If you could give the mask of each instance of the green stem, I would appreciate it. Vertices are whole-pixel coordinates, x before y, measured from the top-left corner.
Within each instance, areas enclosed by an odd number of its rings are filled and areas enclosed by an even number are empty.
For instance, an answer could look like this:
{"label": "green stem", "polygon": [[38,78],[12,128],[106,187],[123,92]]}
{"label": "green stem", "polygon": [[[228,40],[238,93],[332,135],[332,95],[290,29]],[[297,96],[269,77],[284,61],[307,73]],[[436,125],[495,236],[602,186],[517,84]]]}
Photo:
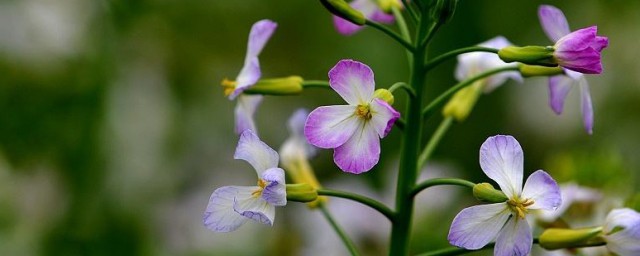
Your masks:
{"label": "green stem", "polygon": [[[426,37],[420,43],[418,47],[421,48],[425,48],[432,39],[435,34],[435,33],[439,28],[441,24],[442,23],[436,22],[432,24],[432,25],[429,29]],[[428,71],[426,68],[425,71]]]}
{"label": "green stem", "polygon": [[463,186],[468,187],[473,189],[473,188],[476,184],[472,182],[463,179],[451,178],[433,178],[435,179],[430,179],[422,182],[415,186],[415,187],[412,192],[412,196],[414,196],[421,192],[421,191],[433,186],[446,185],[452,185]]}
{"label": "green stem", "polygon": [[[402,37],[408,42],[412,42],[410,33],[407,26],[403,16],[398,8],[394,7],[392,7],[392,12],[395,18],[401,33]],[[412,62],[410,61],[412,52],[408,50],[406,52],[409,62],[408,64],[411,70]]]}
{"label": "green stem", "polygon": [[327,220],[339,236],[348,250],[352,256],[355,256],[360,255],[359,254],[354,243],[348,236],[335,220],[328,210],[325,205],[320,205],[320,209],[323,215]]}
{"label": "green stem", "polygon": [[[430,252],[419,254],[415,256],[450,256],[461,255],[478,251],[492,248],[495,246],[495,242],[493,242],[488,244],[482,248],[477,250],[468,250],[463,248],[453,247],[438,250]],[[539,241],[538,238],[534,238],[532,243],[536,244],[540,242]]]}
{"label": "green stem", "polygon": [[473,46],[471,47],[462,48],[445,53],[439,56],[434,58],[425,64],[425,70],[428,71],[442,62],[448,59],[456,56],[460,54],[471,52],[489,52],[496,53],[497,55],[498,49],[484,47],[478,46]]}
{"label": "green stem", "polygon": [[495,74],[497,73],[509,71],[517,71],[519,70],[517,66],[513,66],[511,67],[507,67],[499,68],[487,71],[461,82],[450,88],[439,96],[428,105],[422,112],[423,116],[427,119],[429,118],[434,110],[442,104],[444,104],[447,99],[459,90],[479,80]]}
{"label": "green stem", "polygon": [[410,18],[411,17],[413,22],[417,22],[418,18],[417,14],[416,14],[415,10],[413,10],[412,6],[409,4],[407,0],[402,0],[402,2],[405,8],[409,14]]}
{"label": "green stem", "polygon": [[396,41],[402,45],[408,50],[412,52],[414,51],[414,46],[413,46],[399,35],[395,32],[384,26],[378,23],[368,20],[366,20],[365,24],[377,29],[382,32],[386,34]]}
{"label": "green stem", "polygon": [[324,88],[329,89],[331,88],[329,83],[328,81],[318,80],[304,80],[302,83],[303,88]]}
{"label": "green stem", "polygon": [[395,215],[393,211],[389,208],[380,202],[374,199],[369,198],[361,195],[349,192],[344,191],[332,190],[322,188],[317,190],[318,196],[330,196],[348,199],[361,203],[370,207],[379,212],[389,219],[392,223],[395,219]]}
{"label": "green stem", "polygon": [[394,125],[398,127],[399,129],[404,130],[404,129],[406,125],[406,121],[405,123],[404,119],[400,118],[398,119],[394,122]]}
{"label": "green stem", "polygon": [[429,141],[420,155],[418,159],[418,171],[420,171],[425,163],[429,158],[444,135],[450,127],[453,121],[453,117],[445,117],[440,124],[432,136]]}
{"label": "green stem", "polygon": [[403,82],[396,82],[398,83],[394,83],[388,90],[392,93],[396,90],[400,88],[404,89],[411,97],[415,97],[415,91],[410,86]]}

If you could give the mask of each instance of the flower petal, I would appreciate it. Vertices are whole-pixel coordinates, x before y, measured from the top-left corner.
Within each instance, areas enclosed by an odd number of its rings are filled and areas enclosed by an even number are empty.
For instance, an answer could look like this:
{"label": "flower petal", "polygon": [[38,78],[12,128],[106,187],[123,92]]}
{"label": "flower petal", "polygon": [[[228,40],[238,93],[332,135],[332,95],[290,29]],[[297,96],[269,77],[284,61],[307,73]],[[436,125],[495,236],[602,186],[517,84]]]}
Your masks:
{"label": "flower petal", "polygon": [[[483,52],[473,52],[459,55],[455,72],[455,76],[458,81],[463,81],[467,79],[489,70],[503,67],[516,66],[516,63],[506,63],[499,58],[496,54]],[[501,85],[509,78],[522,82],[522,78],[519,72],[513,71],[509,71],[493,75],[485,79],[486,83],[484,85],[483,91],[486,93],[490,92]],[[498,36],[478,45],[480,46],[499,49],[512,45],[507,39],[501,36]]]}
{"label": "flower petal", "polygon": [[277,23],[267,19],[264,19],[257,22],[252,26],[249,37],[247,49],[247,58],[257,57],[260,53],[274,32],[277,27]]}
{"label": "flower petal", "polygon": [[284,158],[283,154],[288,154],[290,156],[297,155],[301,153],[305,158],[309,158],[315,155],[316,151],[316,147],[309,144],[304,136],[304,132],[306,120],[309,113],[306,109],[301,108],[295,111],[293,115],[289,118],[288,123],[288,127],[290,135],[281,147],[280,152],[280,156]]}
{"label": "flower petal", "polygon": [[567,76],[563,75],[557,75],[549,78],[549,104],[552,109],[556,114],[560,115],[562,112],[565,100],[575,80]]}
{"label": "flower petal", "polygon": [[322,148],[335,148],[345,143],[350,138],[361,123],[360,119],[355,116],[355,107],[348,105],[337,105],[335,106],[326,106],[318,107],[310,113],[306,121],[304,130],[305,136],[310,144]]}
{"label": "flower petal", "polygon": [[593,122],[594,124],[593,110],[591,97],[589,87],[586,79],[583,78],[579,80],[579,85],[581,96],[581,109],[583,118],[583,122],[586,130],[589,134],[593,134]]}
{"label": "flower petal", "polygon": [[400,113],[398,112],[386,102],[382,100],[378,99],[374,99],[370,105],[372,117],[369,121],[369,125],[373,126],[380,138],[383,138],[389,133],[395,122],[400,116]]}
{"label": "flower petal", "polygon": [[[613,209],[607,216],[603,230],[605,234],[604,238],[607,242],[607,248],[618,255],[640,255],[640,235],[640,213],[628,208],[624,208],[620,209]],[[623,228],[623,229],[609,235],[616,227]]]}
{"label": "flower petal", "polygon": [[549,174],[542,170],[538,170],[529,176],[526,182],[525,182],[521,197],[525,199],[530,199],[534,201],[534,204],[528,207],[528,209],[533,209],[556,210],[562,203],[560,188],[556,182]]}
{"label": "flower petal", "polygon": [[507,223],[497,237],[494,252],[494,256],[527,256],[531,251],[533,241],[531,228],[525,219],[520,219],[513,216]]}
{"label": "flower petal", "polygon": [[334,15],[333,18],[333,22],[334,26],[338,33],[342,34],[343,35],[351,35],[357,32],[363,28],[365,27],[363,26],[357,25],[347,20]]}
{"label": "flower petal", "polygon": [[268,169],[277,167],[279,159],[277,152],[275,151],[259,139],[257,135],[251,130],[245,130],[241,135],[234,156],[235,159],[241,159],[246,161],[252,165],[256,171],[259,177],[261,177],[263,172]]}
{"label": "flower petal", "polygon": [[[275,217],[275,206],[271,205],[261,197],[256,197],[252,194],[240,194],[234,198],[233,210],[242,216],[267,225],[272,225]],[[260,187],[256,187],[255,186],[256,190]]]}
{"label": "flower petal", "polygon": [[338,62],[329,72],[329,81],[330,85],[347,103],[351,105],[368,104],[373,97],[375,86],[373,71],[366,65],[360,62],[346,59]]}
{"label": "flower petal", "polygon": [[565,68],[585,74],[598,74],[602,73],[601,54],[593,49],[591,48],[585,48],[587,49],[576,51],[555,51],[554,54],[557,60],[559,65]]}
{"label": "flower petal", "polygon": [[235,130],[236,134],[240,134],[244,131],[248,129],[253,131],[257,131],[253,117],[258,105],[262,102],[263,96],[259,95],[240,95],[238,98],[235,109]]}
{"label": "flower petal", "polygon": [[555,45],[555,51],[578,51],[583,50],[589,48],[594,49],[590,47],[596,40],[597,26],[590,26],[592,27],[583,28],[572,32],[564,36],[557,41]]}
{"label": "flower petal", "polygon": [[479,249],[483,247],[493,240],[507,221],[510,215],[505,203],[495,203],[497,204],[479,205],[466,208],[456,215],[451,225],[448,236],[448,240],[452,245],[472,250]]}
{"label": "flower petal", "polygon": [[545,33],[554,43],[564,36],[570,33],[570,29],[567,21],[562,11],[557,8],[553,6],[547,5],[541,5],[538,10],[538,14],[541,25]]}
{"label": "flower petal", "polygon": [[282,206],[286,205],[287,201],[286,196],[286,187],[284,170],[280,168],[272,168],[267,170],[262,174],[261,179],[265,180],[269,184],[262,190],[262,198],[270,204],[276,206]]}
{"label": "flower petal", "polygon": [[250,194],[256,188],[252,187],[227,186],[216,189],[211,196],[203,217],[203,224],[209,229],[218,232],[230,232],[235,230],[245,223],[248,219],[234,211],[233,206],[234,202],[234,198],[240,194]]}
{"label": "flower petal", "polygon": [[235,88],[228,98],[232,101],[234,99],[244,91],[248,89],[258,81],[261,77],[261,73],[259,61],[257,57],[253,57],[251,58],[247,58],[244,65],[239,74],[236,78],[236,83]]}
{"label": "flower petal", "polygon": [[600,36],[596,36],[595,40],[592,42],[591,47],[592,48],[597,51],[600,52],[605,48],[609,46],[608,45],[609,42],[607,37]]}
{"label": "flower petal", "polygon": [[488,138],[482,145],[480,151],[480,164],[483,171],[488,177],[497,182],[503,192],[510,198],[519,196],[522,188],[523,170],[523,152],[521,147],[517,140],[511,136],[499,135]]}
{"label": "flower petal", "polygon": [[334,161],[340,169],[346,172],[357,174],[368,171],[375,166],[378,162],[380,154],[380,144],[379,137],[374,127],[370,123],[361,122],[361,127],[356,130],[348,141],[334,150]]}

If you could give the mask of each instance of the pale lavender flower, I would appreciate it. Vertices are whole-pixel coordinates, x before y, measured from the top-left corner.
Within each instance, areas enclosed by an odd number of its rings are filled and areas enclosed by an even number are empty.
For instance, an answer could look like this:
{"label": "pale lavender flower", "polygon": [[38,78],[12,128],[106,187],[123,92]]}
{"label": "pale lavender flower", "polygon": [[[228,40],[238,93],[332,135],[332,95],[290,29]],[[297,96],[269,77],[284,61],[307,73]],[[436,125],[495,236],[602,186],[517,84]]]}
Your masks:
{"label": "pale lavender flower", "polygon": [[[486,71],[499,68],[508,67],[517,67],[518,63],[506,63],[493,53],[481,52],[473,52],[459,55],[457,58],[458,62],[455,72],[455,78],[459,81],[463,81]],[[501,72],[484,79],[483,92],[489,93],[502,84],[508,79],[510,78],[519,82],[524,80],[518,71],[510,71],[508,72]],[[500,49],[512,45],[504,36],[498,36],[479,44],[478,46]]]}
{"label": "pale lavender flower", "polygon": [[378,162],[380,154],[380,139],[387,135],[400,114],[386,102],[374,97],[375,84],[373,71],[365,64],[351,60],[341,60],[329,71],[329,84],[349,105],[322,106],[312,111],[306,120],[304,133],[310,144],[320,148],[334,148],[334,162],[344,171],[357,174],[368,171]]}
{"label": "pale lavender flower", "polygon": [[474,206],[463,209],[453,220],[448,237],[449,242],[453,245],[472,250],[482,248],[494,239],[496,240],[494,255],[503,256],[526,255],[530,253],[532,245],[532,231],[526,219],[526,215],[529,210],[540,209],[553,209],[558,207],[561,203],[560,189],[551,176],[542,170],[532,173],[522,187],[523,173],[523,151],[517,140],[510,136],[498,135],[488,138],[482,145],[480,151],[480,164],[483,171],[486,175],[497,183],[508,198],[507,202]]}
{"label": "pale lavender flower", "polygon": [[216,189],[211,196],[203,217],[203,222],[206,227],[217,232],[227,232],[234,231],[247,221],[252,220],[272,226],[275,216],[275,206],[283,206],[287,204],[284,171],[277,167],[279,158],[277,152],[263,142],[250,130],[245,130],[240,137],[234,158],[244,160],[251,164],[256,171],[259,178],[256,186],[227,186]]}
{"label": "pale lavender flower", "polygon": [[627,208],[623,208],[619,209],[614,209],[607,215],[605,223],[603,227],[604,238],[607,243],[606,246],[610,251],[618,255],[640,255],[640,213],[634,210]]}
{"label": "pale lavender flower", "polygon": [[[353,8],[359,11],[363,14],[366,19],[371,20],[376,22],[385,23],[389,24],[394,22],[395,20],[393,16],[384,12],[378,5],[375,0],[356,0],[348,4]],[[333,18],[334,25],[337,31],[341,34],[346,35],[350,35],[355,33],[364,27],[359,25],[354,24],[349,21],[334,15]]]}

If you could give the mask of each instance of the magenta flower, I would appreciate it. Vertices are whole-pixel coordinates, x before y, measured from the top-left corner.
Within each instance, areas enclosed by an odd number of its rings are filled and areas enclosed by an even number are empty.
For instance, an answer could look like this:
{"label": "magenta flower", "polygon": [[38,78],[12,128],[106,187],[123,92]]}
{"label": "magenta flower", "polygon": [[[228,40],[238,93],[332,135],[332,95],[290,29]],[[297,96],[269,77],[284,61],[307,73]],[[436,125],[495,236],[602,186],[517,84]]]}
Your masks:
{"label": "magenta flower", "polygon": [[378,162],[380,153],[380,139],[386,136],[400,115],[397,111],[392,108],[387,102],[374,97],[375,84],[373,71],[365,64],[351,60],[340,60],[329,72],[329,85],[350,105],[321,106],[312,111],[306,120],[304,133],[310,144],[320,148],[334,148],[334,162],[344,171],[357,174],[368,171]]}
{"label": "magenta flower", "polygon": [[[348,4],[353,8],[359,11],[363,14],[366,19],[371,20],[376,22],[385,23],[389,24],[395,21],[394,17],[382,11],[376,2],[376,0],[356,0]],[[334,25],[337,31],[341,34],[346,35],[350,35],[355,33],[364,27],[359,25],[354,24],[349,21],[334,15],[333,18]]]}
{"label": "magenta flower", "polygon": [[532,245],[532,231],[525,217],[529,210],[540,209],[556,209],[561,203],[560,189],[551,176],[542,170],[536,171],[528,178],[523,187],[523,151],[517,140],[510,136],[497,135],[489,138],[482,144],[480,151],[480,164],[483,171],[486,175],[497,183],[508,198],[507,202],[474,206],[463,209],[453,220],[448,236],[449,242],[453,245],[472,250],[482,248],[494,239],[496,240],[494,255],[500,256],[529,255]]}
{"label": "magenta flower", "polygon": [[256,186],[227,186],[216,189],[211,196],[203,217],[203,224],[211,230],[218,232],[230,232],[235,230],[250,219],[268,225],[272,225],[275,217],[275,206],[283,206],[287,204],[284,170],[277,167],[279,156],[275,151],[263,142],[250,130],[245,130],[241,135],[234,157],[236,159],[241,159],[246,161],[254,167],[259,178]]}
{"label": "magenta flower", "polygon": [[614,209],[607,215],[605,223],[603,227],[604,238],[607,243],[606,246],[609,250],[617,255],[640,255],[640,213],[632,209],[626,208],[619,209]]}

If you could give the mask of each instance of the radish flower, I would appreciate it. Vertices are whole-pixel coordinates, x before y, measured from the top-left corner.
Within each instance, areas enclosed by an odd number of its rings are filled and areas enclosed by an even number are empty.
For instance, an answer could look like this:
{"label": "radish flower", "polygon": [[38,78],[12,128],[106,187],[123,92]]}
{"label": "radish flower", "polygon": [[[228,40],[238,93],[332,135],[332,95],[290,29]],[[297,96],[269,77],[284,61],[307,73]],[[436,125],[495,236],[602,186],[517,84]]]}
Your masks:
{"label": "radish flower", "polygon": [[628,208],[623,208],[621,209],[614,209],[607,215],[605,223],[603,227],[604,239],[607,242],[606,247],[612,252],[618,255],[640,255],[640,213]]}

